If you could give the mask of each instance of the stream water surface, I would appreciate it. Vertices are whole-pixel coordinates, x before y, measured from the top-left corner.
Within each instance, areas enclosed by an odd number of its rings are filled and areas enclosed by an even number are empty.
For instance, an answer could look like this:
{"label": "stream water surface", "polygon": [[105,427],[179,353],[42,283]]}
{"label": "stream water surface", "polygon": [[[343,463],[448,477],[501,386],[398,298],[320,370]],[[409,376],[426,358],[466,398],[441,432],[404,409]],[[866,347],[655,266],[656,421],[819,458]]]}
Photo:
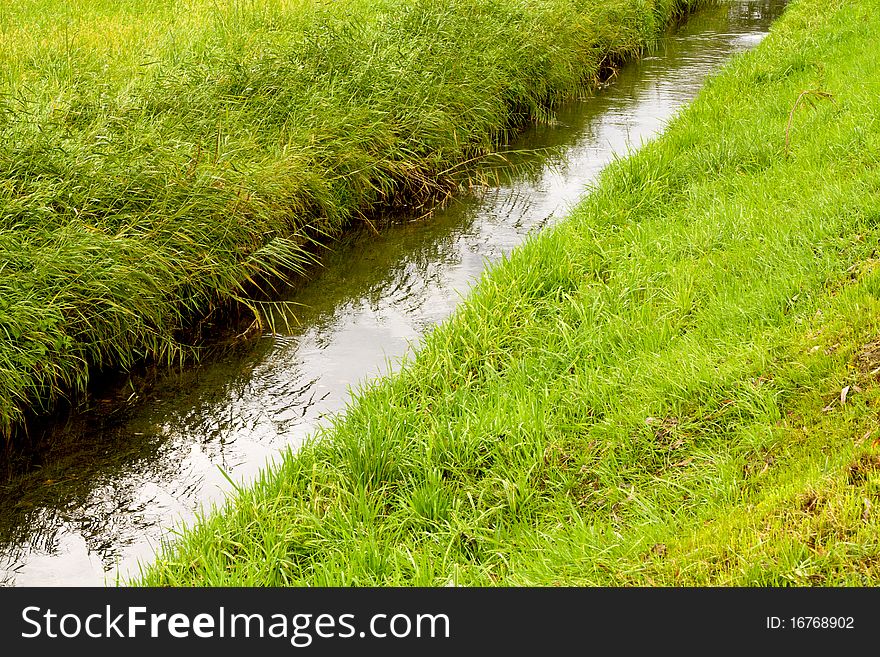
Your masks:
{"label": "stream water surface", "polygon": [[121,583],[138,572],[138,561],[149,561],[161,539],[177,524],[191,522],[198,511],[224,499],[234,481],[248,481],[284,447],[299,445],[329,415],[344,410],[352,389],[372,376],[389,371],[431,326],[447,317],[487,265],[520,244],[527,234],[563,217],[586,192],[606,163],[653,137],[698,92],[707,77],[733,55],[757,44],[784,8],[785,0],[739,0],[698,12],[666,38],[656,52],[621,69],[609,84],[592,96],[560,107],[553,124],[532,127],[507,147],[533,153],[510,156],[511,166],[494,169],[498,182],[457,200],[426,218],[401,218],[382,227],[378,234],[367,228],[353,231],[322,257],[322,267],[287,297],[296,304],[296,325],[283,333],[266,336],[242,350],[231,350],[193,369],[164,376],[142,391],[132,384],[116,386],[107,399],[93,398],[91,410],[56,421],[30,437],[30,445],[0,457],[0,584],[21,586],[98,585]]}

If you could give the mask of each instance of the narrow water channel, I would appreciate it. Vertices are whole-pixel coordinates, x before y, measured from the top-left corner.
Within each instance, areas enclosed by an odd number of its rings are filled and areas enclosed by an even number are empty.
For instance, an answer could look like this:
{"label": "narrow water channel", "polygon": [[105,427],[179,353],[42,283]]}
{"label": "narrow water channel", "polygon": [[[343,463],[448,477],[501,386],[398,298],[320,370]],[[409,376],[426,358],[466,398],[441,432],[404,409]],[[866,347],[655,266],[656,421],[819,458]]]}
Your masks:
{"label": "narrow water channel", "polygon": [[192,521],[198,509],[219,501],[232,488],[223,472],[234,480],[247,481],[286,445],[297,446],[327,415],[343,410],[353,387],[390,368],[431,326],[447,317],[487,264],[521,243],[527,234],[561,218],[586,193],[603,167],[616,155],[623,155],[657,133],[698,91],[708,75],[734,54],[756,45],[785,6],[785,0],[735,0],[726,5],[703,10],[666,38],[658,52],[626,67],[597,95],[560,107],[555,124],[533,127],[508,147],[512,150],[552,149],[552,155],[512,156],[512,166],[498,169],[498,184],[456,201],[425,219],[395,221],[376,234],[368,229],[353,232],[323,257],[323,267],[287,298],[296,303],[296,324],[283,334],[262,337],[255,347],[218,357],[196,369],[166,376],[143,394],[122,385],[109,400],[95,399],[96,410],[60,421],[33,438],[31,447],[0,457],[0,584],[21,586],[113,584],[137,573],[138,560],[149,560],[161,538],[177,523]]}

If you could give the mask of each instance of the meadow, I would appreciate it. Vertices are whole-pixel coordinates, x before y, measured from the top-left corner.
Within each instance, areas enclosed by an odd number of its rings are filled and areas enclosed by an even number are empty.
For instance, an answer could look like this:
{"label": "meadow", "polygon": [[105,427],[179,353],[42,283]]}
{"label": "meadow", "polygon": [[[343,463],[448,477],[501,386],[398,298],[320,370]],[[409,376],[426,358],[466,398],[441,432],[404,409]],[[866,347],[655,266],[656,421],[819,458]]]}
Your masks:
{"label": "meadow", "polygon": [[873,64],[880,31],[879,1],[793,0],[766,40],[725,67],[658,140],[607,168],[596,187],[564,222],[544,231],[490,269],[452,317],[427,335],[400,372],[365,385],[334,422],[167,545],[134,583],[152,585],[750,585],[876,585],[880,575],[880,430],[877,425],[880,366],[880,227],[880,71]]}
{"label": "meadow", "polygon": [[670,22],[697,4],[699,0],[454,0],[450,1],[192,0],[21,0],[0,6],[0,435],[9,438],[31,417],[81,399],[98,373],[123,371],[143,362],[174,366],[195,361],[211,331],[244,314],[265,328],[275,289],[299,275],[323,245],[350,224],[387,209],[412,209],[460,185],[466,164],[497,150],[512,131],[530,121],[550,120],[554,103],[589,90],[614,63],[649,49]]}

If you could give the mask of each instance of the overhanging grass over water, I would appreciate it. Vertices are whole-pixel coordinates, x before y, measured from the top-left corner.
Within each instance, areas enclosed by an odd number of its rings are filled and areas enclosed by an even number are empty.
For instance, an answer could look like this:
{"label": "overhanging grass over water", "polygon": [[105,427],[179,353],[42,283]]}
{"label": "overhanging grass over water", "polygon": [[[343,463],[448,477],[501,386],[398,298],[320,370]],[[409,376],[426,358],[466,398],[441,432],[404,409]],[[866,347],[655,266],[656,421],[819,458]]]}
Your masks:
{"label": "overhanging grass over water", "polygon": [[8,434],[22,418],[25,409],[49,405],[61,395],[83,391],[94,369],[125,367],[144,358],[173,360],[186,355],[182,341],[199,327],[193,322],[231,304],[247,304],[268,277],[298,270],[305,257],[302,241],[329,234],[371,207],[413,203],[449,185],[456,164],[489,152],[516,124],[546,116],[553,103],[596,81],[604,61],[636,54],[653,41],[670,19],[698,0],[604,0],[588,3],[561,0],[332,2],[268,0],[157,0],[126,4],[105,1],[25,0],[0,6],[0,433]]}
{"label": "overhanging grass over water", "polygon": [[[314,441],[237,495],[224,511],[208,517],[162,554],[141,580],[150,584],[623,584],[876,584],[880,559],[880,461],[876,423],[880,278],[876,263],[880,209],[880,130],[876,122],[880,73],[871,65],[880,32],[880,4],[796,0],[768,39],[719,75],[662,139],[607,169],[598,188],[567,221],[537,237],[489,272],[454,317],[427,336],[418,355],[399,372],[361,390],[348,412]],[[816,102],[792,110],[804,90]]]}

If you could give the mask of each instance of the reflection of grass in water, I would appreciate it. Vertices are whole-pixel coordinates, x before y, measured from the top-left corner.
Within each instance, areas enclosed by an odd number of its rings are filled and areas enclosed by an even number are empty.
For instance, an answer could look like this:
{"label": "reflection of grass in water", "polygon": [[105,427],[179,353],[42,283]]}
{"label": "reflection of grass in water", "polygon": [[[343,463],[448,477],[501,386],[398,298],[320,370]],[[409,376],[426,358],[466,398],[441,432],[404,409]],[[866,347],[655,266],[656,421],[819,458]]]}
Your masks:
{"label": "reflection of grass in water", "polygon": [[[845,4],[805,0],[793,4],[766,41],[724,69],[658,141],[607,168],[596,190],[565,222],[539,235],[489,272],[452,318],[432,332],[402,371],[361,389],[348,411],[316,439],[171,544],[140,579],[147,584],[267,585],[513,584],[624,585],[874,585],[880,576],[880,437],[877,430],[880,312],[880,272],[876,254],[880,233],[880,131],[876,123],[880,84],[873,46],[880,38],[880,0]],[[786,128],[792,106],[802,90],[820,88],[835,98],[795,113],[786,157]]]}
{"label": "reflection of grass in water", "polygon": [[369,207],[394,205],[442,191],[451,182],[438,173],[493,148],[512,127],[545,114],[548,106],[594,81],[607,57],[633,56],[654,39],[667,19],[693,0],[600,0],[586,4],[557,0],[370,2],[161,0],[133,3],[38,0],[4,4],[0,12],[0,369],[0,433],[8,434],[25,410],[83,390],[93,368],[126,367],[145,359],[173,362],[191,354],[180,341],[193,330],[192,320],[231,305],[245,306],[265,278],[300,270],[306,259],[303,240],[336,232],[351,218]]}
{"label": "reflection of grass in water", "polygon": [[96,491],[106,484],[113,488],[112,508],[105,510],[108,516],[116,515],[118,506],[134,495],[134,490],[126,491],[124,481],[117,476],[121,472],[134,472],[155,465],[165,439],[159,435],[122,433],[107,427],[105,431],[73,432],[73,441],[64,432],[55,432],[48,444],[39,440],[23,449],[19,446],[15,453],[4,455],[0,464],[3,480],[0,484],[0,545],[31,544],[36,547],[49,543],[69,510],[82,515],[81,508],[88,506],[93,510],[87,522],[98,526],[102,524],[100,505],[88,504]]}
{"label": "reflection of grass in water", "polygon": [[[89,515],[83,509],[95,509],[89,502],[95,491],[105,485],[112,490],[112,508],[106,511],[107,517],[117,517],[118,511],[137,491],[126,484],[127,478],[134,473],[155,472],[154,481],[176,476],[170,463],[162,457],[169,447],[165,433],[156,431],[156,423],[173,425],[200,403],[197,381],[207,375],[204,371],[186,370],[170,377],[158,368],[146,368],[125,378],[127,383],[122,386],[116,376],[93,386],[89,408],[73,414],[61,425],[56,417],[32,421],[28,437],[21,436],[10,444],[0,458],[0,544],[31,543],[50,540],[61,520],[71,517],[85,518]],[[250,347],[238,344],[214,349],[210,376],[229,382],[231,371],[238,381],[246,378],[249,371],[271,345],[267,340]],[[99,526],[100,517],[89,521]]]}

